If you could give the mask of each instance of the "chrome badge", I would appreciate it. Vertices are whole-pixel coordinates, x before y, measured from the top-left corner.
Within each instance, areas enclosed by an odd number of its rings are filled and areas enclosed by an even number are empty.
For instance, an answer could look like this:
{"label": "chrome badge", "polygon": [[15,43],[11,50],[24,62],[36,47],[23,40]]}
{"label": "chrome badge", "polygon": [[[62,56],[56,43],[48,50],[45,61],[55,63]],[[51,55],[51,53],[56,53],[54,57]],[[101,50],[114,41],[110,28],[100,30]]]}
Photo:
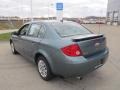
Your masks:
{"label": "chrome badge", "polygon": [[95,43],[95,47],[99,47],[100,45],[100,43]]}

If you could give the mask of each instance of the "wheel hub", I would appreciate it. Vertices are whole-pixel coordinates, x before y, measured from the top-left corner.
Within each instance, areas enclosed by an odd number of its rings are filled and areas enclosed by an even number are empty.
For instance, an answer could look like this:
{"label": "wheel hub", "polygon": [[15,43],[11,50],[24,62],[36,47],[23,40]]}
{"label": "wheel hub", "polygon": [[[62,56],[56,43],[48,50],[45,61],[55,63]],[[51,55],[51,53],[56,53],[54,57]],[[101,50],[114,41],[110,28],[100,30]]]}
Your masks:
{"label": "wheel hub", "polygon": [[39,73],[40,73],[42,77],[47,77],[47,68],[45,62],[42,60],[40,60],[38,64]]}
{"label": "wheel hub", "polygon": [[11,44],[11,49],[13,53],[14,51],[14,46],[12,42]]}

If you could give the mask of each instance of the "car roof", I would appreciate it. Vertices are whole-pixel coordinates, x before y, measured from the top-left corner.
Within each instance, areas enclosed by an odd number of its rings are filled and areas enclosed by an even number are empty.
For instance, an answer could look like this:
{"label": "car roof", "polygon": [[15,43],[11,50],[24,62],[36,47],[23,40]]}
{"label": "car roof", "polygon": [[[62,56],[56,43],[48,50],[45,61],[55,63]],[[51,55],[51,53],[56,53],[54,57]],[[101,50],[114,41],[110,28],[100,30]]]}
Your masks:
{"label": "car roof", "polygon": [[41,20],[39,21],[32,21],[25,23],[25,24],[38,23],[42,23],[40,22],[44,23],[48,23],[55,22],[59,22],[55,20]]}
{"label": "car roof", "polygon": [[67,21],[65,20],[62,22],[55,20],[41,20],[39,21],[31,21],[24,24],[26,24],[39,23],[49,23],[47,24],[54,23],[61,23],[59,24],[64,23],[62,24],[67,23],[75,23],[73,24],[77,23],[72,21]]}

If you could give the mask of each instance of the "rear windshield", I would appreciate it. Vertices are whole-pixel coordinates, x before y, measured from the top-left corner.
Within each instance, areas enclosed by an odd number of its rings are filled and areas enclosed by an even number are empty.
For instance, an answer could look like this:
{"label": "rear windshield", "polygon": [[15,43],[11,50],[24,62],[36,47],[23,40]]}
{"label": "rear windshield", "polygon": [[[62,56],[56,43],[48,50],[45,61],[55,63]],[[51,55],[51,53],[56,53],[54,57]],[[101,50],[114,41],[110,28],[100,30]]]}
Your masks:
{"label": "rear windshield", "polygon": [[66,23],[68,24],[62,23],[56,23],[52,24],[53,27],[56,31],[61,37],[67,37],[71,36],[80,35],[91,34],[91,32],[82,26],[78,24],[70,24]]}

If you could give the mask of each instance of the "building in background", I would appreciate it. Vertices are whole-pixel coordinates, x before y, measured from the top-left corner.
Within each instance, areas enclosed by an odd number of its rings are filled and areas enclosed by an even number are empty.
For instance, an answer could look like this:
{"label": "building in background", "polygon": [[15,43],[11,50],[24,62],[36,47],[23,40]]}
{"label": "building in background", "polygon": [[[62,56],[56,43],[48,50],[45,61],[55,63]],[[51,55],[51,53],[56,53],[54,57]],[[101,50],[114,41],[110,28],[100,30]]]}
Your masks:
{"label": "building in background", "polygon": [[105,24],[106,21],[106,17],[102,17],[92,16],[87,16],[89,17],[82,18],[82,22],[85,24]]}
{"label": "building in background", "polygon": [[114,25],[120,25],[120,0],[108,0],[108,4],[107,13],[107,19],[106,22],[107,20],[107,24]]}

